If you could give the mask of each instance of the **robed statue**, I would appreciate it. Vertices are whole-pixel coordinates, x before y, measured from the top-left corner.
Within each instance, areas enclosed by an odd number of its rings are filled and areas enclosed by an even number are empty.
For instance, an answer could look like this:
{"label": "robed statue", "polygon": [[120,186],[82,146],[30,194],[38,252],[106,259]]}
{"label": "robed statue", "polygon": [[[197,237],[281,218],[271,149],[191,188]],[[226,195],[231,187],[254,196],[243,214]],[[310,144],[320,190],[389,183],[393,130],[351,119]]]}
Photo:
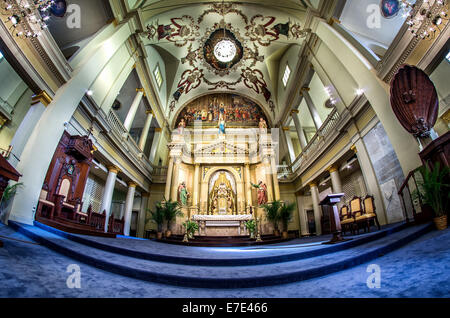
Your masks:
{"label": "robed statue", "polygon": [[218,121],[219,129],[219,135],[224,135],[225,133],[225,122],[222,112],[219,117],[219,123]]}
{"label": "robed statue", "polygon": [[186,207],[189,196],[189,192],[188,192],[186,187],[185,182],[183,182],[179,185],[178,190],[179,197],[179,201],[184,207],[185,205]]}
{"label": "robed statue", "polygon": [[251,183],[253,187],[255,187],[257,190],[257,195],[258,205],[260,205],[260,206],[265,204],[268,202],[267,187],[261,180],[258,185]]}
{"label": "robed statue", "polygon": [[178,132],[181,136],[182,133],[183,135],[184,129],[186,126],[186,124],[185,119],[181,119],[180,123],[178,125]]}

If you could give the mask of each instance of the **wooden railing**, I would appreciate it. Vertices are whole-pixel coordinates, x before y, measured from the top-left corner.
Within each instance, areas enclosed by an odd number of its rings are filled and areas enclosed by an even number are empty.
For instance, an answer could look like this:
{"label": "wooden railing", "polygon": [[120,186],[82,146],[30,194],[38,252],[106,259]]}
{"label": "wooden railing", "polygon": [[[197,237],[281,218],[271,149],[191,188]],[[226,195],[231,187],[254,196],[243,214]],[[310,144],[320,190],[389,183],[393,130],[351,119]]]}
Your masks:
{"label": "wooden railing", "polygon": [[421,167],[419,167],[409,173],[403,183],[399,189],[398,194],[401,198],[405,213],[406,213],[405,218],[408,222],[422,223],[427,221],[431,219],[431,212],[430,207],[425,205],[422,196],[420,187],[417,181],[422,181],[423,177],[420,171]]}

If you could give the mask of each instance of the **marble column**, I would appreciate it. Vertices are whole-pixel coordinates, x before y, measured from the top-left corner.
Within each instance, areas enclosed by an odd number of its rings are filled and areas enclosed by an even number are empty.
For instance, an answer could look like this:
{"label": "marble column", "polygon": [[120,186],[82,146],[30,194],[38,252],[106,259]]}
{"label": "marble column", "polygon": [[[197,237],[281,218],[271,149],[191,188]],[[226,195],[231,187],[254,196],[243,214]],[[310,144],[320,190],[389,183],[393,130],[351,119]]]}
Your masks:
{"label": "marble column", "polygon": [[171,195],[170,199],[173,201],[177,201],[178,197],[179,176],[179,172],[181,160],[181,158],[174,158],[173,172],[172,175]]}
{"label": "marble column", "polygon": [[279,200],[281,199],[279,186],[278,177],[277,165],[276,163],[275,156],[271,156],[270,161],[272,172],[273,181],[274,189],[274,200]]}
{"label": "marble column", "polygon": [[330,175],[332,185],[333,193],[342,193],[343,189],[342,190],[342,185],[339,173],[338,168],[337,166],[332,166],[328,168]]}
{"label": "marble column", "polygon": [[124,230],[124,234],[125,236],[129,236],[130,232],[131,219],[135,192],[137,184],[133,182],[129,182],[128,185],[128,190],[125,203],[125,209]]}
{"label": "marble column", "polygon": [[[24,148],[32,133],[34,128],[38,122],[44,112],[46,108],[52,101],[51,97],[43,90],[41,93],[33,96],[32,99],[31,106],[18,128],[11,142],[12,152],[16,157],[20,159]],[[15,167],[17,163],[17,159],[12,156],[7,160]]]}
{"label": "marble column", "polygon": [[142,99],[144,96],[144,89],[142,88],[138,88],[140,89],[136,89],[137,93],[133,101],[128,113],[124,122],[124,126],[128,131],[130,130],[140,103]]}
{"label": "marble column", "polygon": [[306,148],[307,144],[306,136],[305,136],[303,128],[300,121],[298,113],[300,112],[297,110],[293,110],[291,113],[297,132],[302,150],[302,151]]}
{"label": "marble column", "polygon": [[317,184],[313,183],[312,183],[308,186],[310,186],[311,193],[313,204],[314,213],[316,230],[316,235],[320,235],[322,234],[321,223],[321,217],[322,213],[321,212],[321,208],[319,204],[319,194]]}
{"label": "marble column", "polygon": [[246,163],[244,168],[245,172],[244,171],[245,181],[246,200],[247,209],[248,208],[252,206],[252,188],[251,183],[250,168],[250,164]]}
{"label": "marble column", "polygon": [[154,135],[152,143],[149,157],[149,161],[153,164],[155,164],[154,162],[159,145],[162,134],[162,129],[160,128],[155,128]]}
{"label": "marble column", "polygon": [[141,192],[141,202],[140,209],[138,217],[137,236],[137,237],[142,238],[144,238],[145,234],[145,224],[147,211],[148,207],[149,197],[149,193],[145,192]]}
{"label": "marble column", "polygon": [[291,163],[291,164],[295,162],[296,158],[292,140],[290,134],[290,127],[283,127],[284,134],[285,136],[288,149],[289,156]]}
{"label": "marble column", "polygon": [[266,183],[268,195],[268,202],[273,202],[274,198],[273,194],[272,177],[270,161],[268,157],[265,157],[263,160],[265,177],[266,179]]}
{"label": "marble column", "polygon": [[194,178],[194,184],[193,197],[192,204],[194,208],[199,209],[199,196],[200,176],[200,164],[196,163],[195,165]]}
{"label": "marble column", "polygon": [[104,231],[107,232],[108,230],[108,224],[111,211],[111,206],[113,194],[117,176],[120,170],[116,167],[112,166],[108,168],[108,172],[109,171],[102,197],[102,200],[99,213],[100,212],[101,213],[105,212],[105,226]]}
{"label": "marble column", "polygon": [[153,117],[153,113],[151,110],[147,110],[149,111],[146,111],[147,116],[139,141],[139,147],[143,152],[146,144],[149,131],[150,127]]}
{"label": "marble column", "polygon": [[313,119],[314,124],[316,128],[316,131],[320,129],[323,123],[320,117],[316,107],[313,102],[312,98],[309,94],[309,88],[302,88],[301,93],[303,97],[304,97],[309,110]]}
{"label": "marble column", "polygon": [[170,193],[172,182],[172,177],[173,171],[174,161],[173,157],[170,157],[168,166],[168,170],[167,174],[165,192],[165,197],[164,195],[165,200],[169,200],[170,198]]}

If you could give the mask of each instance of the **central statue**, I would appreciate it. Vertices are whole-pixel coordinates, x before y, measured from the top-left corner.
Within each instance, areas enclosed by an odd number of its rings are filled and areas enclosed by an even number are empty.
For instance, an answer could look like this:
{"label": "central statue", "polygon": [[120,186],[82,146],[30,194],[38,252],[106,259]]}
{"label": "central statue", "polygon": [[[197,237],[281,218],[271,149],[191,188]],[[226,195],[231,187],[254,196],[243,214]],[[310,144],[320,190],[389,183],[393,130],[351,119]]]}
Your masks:
{"label": "central statue", "polygon": [[221,173],[219,177],[214,184],[214,185],[210,194],[210,213],[216,215],[221,215],[234,214],[235,210],[235,195],[232,189],[230,182],[226,177],[225,173]]}

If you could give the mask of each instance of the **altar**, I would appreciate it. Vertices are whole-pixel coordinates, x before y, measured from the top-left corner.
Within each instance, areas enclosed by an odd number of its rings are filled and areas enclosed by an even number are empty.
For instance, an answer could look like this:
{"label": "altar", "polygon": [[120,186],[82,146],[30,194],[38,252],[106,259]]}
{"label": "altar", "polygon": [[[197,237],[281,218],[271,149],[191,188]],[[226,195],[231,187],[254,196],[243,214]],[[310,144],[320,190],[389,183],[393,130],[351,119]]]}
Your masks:
{"label": "altar", "polygon": [[246,215],[194,215],[191,220],[198,222],[199,226],[199,236],[245,236],[250,235],[248,231],[245,227],[245,222],[250,220],[254,217],[250,214]]}

